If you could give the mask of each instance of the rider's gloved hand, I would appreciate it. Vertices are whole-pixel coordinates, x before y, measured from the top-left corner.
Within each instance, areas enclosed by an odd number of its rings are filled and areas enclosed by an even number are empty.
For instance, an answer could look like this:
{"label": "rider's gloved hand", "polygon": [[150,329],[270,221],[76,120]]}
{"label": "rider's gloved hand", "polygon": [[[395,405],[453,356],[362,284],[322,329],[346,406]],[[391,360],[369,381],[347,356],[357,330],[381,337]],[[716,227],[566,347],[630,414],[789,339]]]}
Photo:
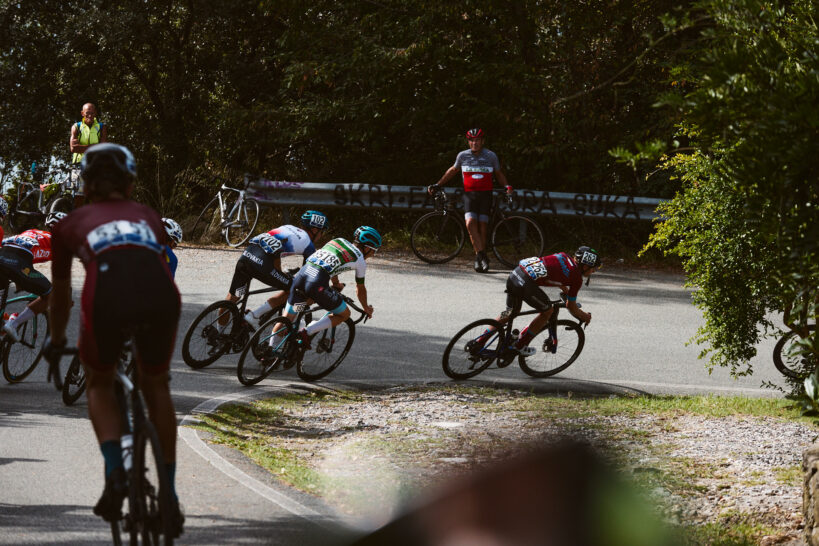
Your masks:
{"label": "rider's gloved hand", "polygon": [[440,186],[436,184],[432,184],[427,187],[427,190],[429,194],[434,194],[439,191],[441,191],[441,190]]}
{"label": "rider's gloved hand", "polygon": [[43,356],[49,364],[54,365],[58,363],[63,353],[66,343],[65,339],[60,342],[53,341],[49,335],[45,340],[42,349]]}

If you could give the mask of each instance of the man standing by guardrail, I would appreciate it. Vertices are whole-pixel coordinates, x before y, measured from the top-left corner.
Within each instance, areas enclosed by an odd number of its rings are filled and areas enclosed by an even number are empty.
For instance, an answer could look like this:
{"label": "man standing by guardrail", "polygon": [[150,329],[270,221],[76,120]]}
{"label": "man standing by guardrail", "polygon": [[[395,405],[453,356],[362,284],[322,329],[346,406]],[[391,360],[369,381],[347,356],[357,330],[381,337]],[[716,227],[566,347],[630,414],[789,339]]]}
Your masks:
{"label": "man standing by guardrail", "polygon": [[[476,254],[475,272],[488,272],[489,264],[485,251],[492,200],[492,191],[495,178],[511,193],[512,189],[500,167],[497,155],[484,147],[484,131],[479,128],[472,128],[465,133],[470,148],[459,153],[453,166],[448,169],[435,186],[442,186],[460,171],[463,177],[464,189],[464,207],[466,227]],[[435,190],[431,185],[429,191]]]}

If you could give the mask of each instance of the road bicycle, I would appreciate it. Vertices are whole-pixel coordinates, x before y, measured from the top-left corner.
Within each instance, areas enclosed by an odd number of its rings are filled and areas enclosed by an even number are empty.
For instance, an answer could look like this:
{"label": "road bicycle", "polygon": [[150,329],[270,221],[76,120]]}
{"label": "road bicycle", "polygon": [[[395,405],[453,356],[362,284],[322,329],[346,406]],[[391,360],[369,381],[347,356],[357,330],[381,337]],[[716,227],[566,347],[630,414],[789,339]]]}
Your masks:
{"label": "road bicycle", "polygon": [[250,182],[249,177],[245,175],[242,189],[232,188],[223,183],[213,198],[203,209],[189,232],[188,240],[194,242],[210,239],[216,232],[221,232],[226,243],[232,247],[237,247],[243,244],[252,236],[258,222],[259,214],[259,203],[254,199],[246,196],[246,191]]}
{"label": "road bicycle", "polygon": [[582,321],[558,319],[559,310],[566,307],[564,300],[549,301],[553,311],[547,326],[531,340],[529,345],[537,350],[535,354],[525,357],[517,352],[514,345],[518,338],[518,333],[513,326],[514,319],[519,316],[538,314],[540,310],[532,310],[513,314],[507,323],[503,325],[493,319],[481,319],[469,324],[459,331],[450,341],[444,351],[442,361],[443,370],[450,378],[460,380],[476,376],[496,361],[498,368],[503,368],[511,364],[517,357],[520,368],[529,376],[540,378],[552,376],[566,369],[578,358],[585,345],[585,335]]}
{"label": "road bicycle", "polygon": [[[116,370],[114,385],[122,431],[121,443],[123,463],[127,478],[128,511],[110,523],[114,545],[122,545],[122,532],[127,533],[131,545],[140,544],[146,545],[173,544],[176,510],[156,429],[149,419],[139,388],[139,367],[133,367],[132,380],[121,364]],[[77,354],[77,348],[62,349],[61,354]],[[59,359],[49,366],[58,370]],[[133,338],[131,334],[129,345],[133,347]]]}
{"label": "road bicycle", "polygon": [[[47,313],[37,314],[24,324],[17,327],[19,342],[15,342],[7,336],[0,337],[0,356],[2,360],[2,373],[7,382],[12,383],[20,382],[30,375],[37,366],[40,360],[40,348],[48,332],[49,326]],[[10,283],[8,279],[0,277],[0,284],[4,287],[0,293],[0,329],[5,323],[11,314],[18,314],[24,310],[28,304],[35,300],[37,296],[29,293],[16,297],[8,298]],[[54,380],[59,381],[59,377]]]}
{"label": "road bicycle", "polygon": [[[420,217],[411,228],[410,243],[416,256],[427,263],[438,264],[447,262],[455,258],[461,251],[467,239],[468,234],[462,212],[457,210],[453,199],[448,198],[444,190],[433,186],[434,194],[435,210]],[[524,258],[542,255],[544,247],[544,238],[541,228],[531,219],[524,216],[513,214],[503,208],[511,209],[513,204],[513,196],[497,190],[494,194],[489,229],[490,238],[488,242],[499,262],[508,267],[514,267]]]}
{"label": "road bicycle", "polygon": [[58,212],[69,213],[81,203],[84,196],[83,189],[83,185],[79,175],[80,171],[80,164],[75,164],[63,169],[65,174],[58,180],[59,188],[59,192],[56,196],[49,200],[47,207],[48,212]]}
{"label": "road bicycle", "polygon": [[271,372],[288,370],[294,366],[299,377],[305,381],[313,381],[323,378],[337,368],[347,355],[355,339],[355,324],[367,319],[366,313],[347,296],[342,295],[343,300],[360,315],[355,319],[350,318],[339,324],[316,333],[310,339],[310,350],[303,345],[298,334],[300,323],[311,323],[314,313],[327,312],[317,305],[309,306],[305,304],[298,310],[295,320],[291,322],[287,317],[275,317],[262,324],[243,349],[237,369],[238,380],[244,385],[249,386],[256,384],[266,378]]}
{"label": "road bicycle", "polygon": [[[190,368],[199,369],[208,366],[225,354],[238,353],[243,349],[254,332],[254,328],[244,318],[249,296],[279,290],[270,286],[250,292],[247,286],[240,300],[235,303],[225,300],[214,302],[204,309],[192,322],[183,340],[182,349],[183,360]],[[281,313],[282,305],[260,316],[260,324]]]}
{"label": "road bicycle", "polygon": [[[796,331],[790,330],[779,339],[774,348],[773,355],[774,364],[778,371],[787,377],[798,380],[803,379],[816,369],[816,363],[814,355],[807,352],[803,345],[804,339]],[[815,335],[816,325],[807,325],[808,337]]]}
{"label": "road bicycle", "polygon": [[[81,364],[78,354],[75,354],[66,372],[65,378],[63,379],[61,393],[64,404],[69,406],[78,400],[85,390],[86,384],[85,380],[86,378],[84,369]],[[130,376],[135,366],[135,361],[131,348],[130,342],[126,342],[120,357],[119,366],[124,370],[126,375]]]}

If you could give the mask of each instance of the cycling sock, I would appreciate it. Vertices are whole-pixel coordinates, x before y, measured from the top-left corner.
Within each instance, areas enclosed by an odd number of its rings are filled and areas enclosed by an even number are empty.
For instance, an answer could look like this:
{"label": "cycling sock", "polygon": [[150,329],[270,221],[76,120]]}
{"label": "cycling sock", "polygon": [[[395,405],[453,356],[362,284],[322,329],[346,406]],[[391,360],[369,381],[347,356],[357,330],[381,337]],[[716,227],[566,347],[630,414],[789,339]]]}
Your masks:
{"label": "cycling sock", "polygon": [[114,469],[123,467],[122,452],[120,442],[120,440],[109,440],[100,444],[100,449],[103,455],[105,464],[105,477],[107,478]]}
{"label": "cycling sock", "polygon": [[25,323],[36,315],[28,306],[16,317],[9,321],[10,327],[16,328]]}
{"label": "cycling sock", "polygon": [[266,301],[260,306],[251,312],[254,318],[259,319],[263,314],[272,310],[270,303]]}
{"label": "cycling sock", "polygon": [[331,319],[332,315],[328,314],[323,317],[317,321],[311,323],[304,329],[307,331],[308,335],[312,335],[327,328],[331,327]]}
{"label": "cycling sock", "polygon": [[178,502],[178,497],[175,488],[175,481],[176,465],[176,461],[171,463],[165,463],[166,472],[167,474],[170,486],[171,492],[175,500]]}
{"label": "cycling sock", "polygon": [[527,326],[521,333],[516,345],[517,348],[521,348],[527,346],[534,336],[530,331]]}

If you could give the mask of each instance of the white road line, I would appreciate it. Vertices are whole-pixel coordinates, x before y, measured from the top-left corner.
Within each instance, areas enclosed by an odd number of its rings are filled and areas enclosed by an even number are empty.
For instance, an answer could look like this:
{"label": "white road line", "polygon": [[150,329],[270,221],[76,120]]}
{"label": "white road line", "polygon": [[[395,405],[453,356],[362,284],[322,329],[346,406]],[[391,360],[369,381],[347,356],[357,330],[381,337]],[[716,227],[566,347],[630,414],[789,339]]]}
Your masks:
{"label": "white road line", "polygon": [[246,389],[235,393],[228,394],[202,402],[183,418],[179,432],[180,436],[190,448],[224,474],[271,502],[294,515],[304,518],[315,524],[328,529],[334,529],[333,525],[326,521],[329,515],[319,513],[248,475],[227,461],[206,444],[199,436],[196,429],[188,427],[198,421],[196,414],[211,414],[224,404],[255,396],[264,393],[270,393],[270,389],[255,388],[250,390]]}

